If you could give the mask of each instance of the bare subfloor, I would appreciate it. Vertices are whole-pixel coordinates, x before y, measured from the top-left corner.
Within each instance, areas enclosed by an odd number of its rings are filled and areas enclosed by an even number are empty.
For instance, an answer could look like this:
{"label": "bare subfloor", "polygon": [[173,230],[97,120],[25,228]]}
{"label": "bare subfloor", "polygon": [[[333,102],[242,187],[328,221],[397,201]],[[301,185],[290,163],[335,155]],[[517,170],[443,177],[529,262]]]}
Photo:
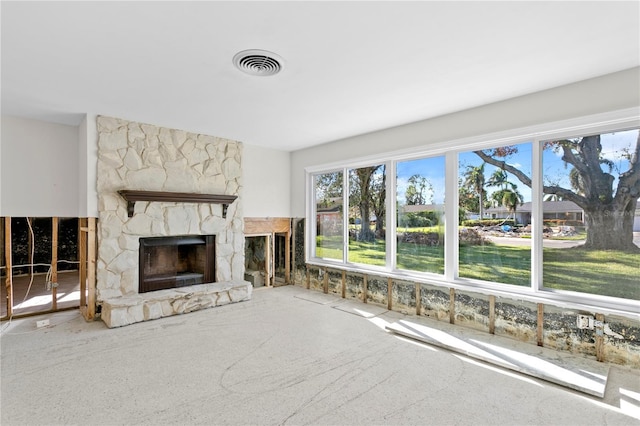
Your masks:
{"label": "bare subfloor", "polygon": [[[385,327],[404,318],[401,314],[363,305],[372,315],[361,315],[324,303],[300,287],[257,288],[249,301],[109,330],[101,321],[86,323],[77,311],[67,311],[2,323],[1,369],[1,425],[108,424],[188,425],[195,424],[292,424],[359,424],[580,425],[621,425],[640,424],[640,371],[611,366],[603,400],[392,334]],[[51,326],[37,329],[35,321],[49,318]]]}

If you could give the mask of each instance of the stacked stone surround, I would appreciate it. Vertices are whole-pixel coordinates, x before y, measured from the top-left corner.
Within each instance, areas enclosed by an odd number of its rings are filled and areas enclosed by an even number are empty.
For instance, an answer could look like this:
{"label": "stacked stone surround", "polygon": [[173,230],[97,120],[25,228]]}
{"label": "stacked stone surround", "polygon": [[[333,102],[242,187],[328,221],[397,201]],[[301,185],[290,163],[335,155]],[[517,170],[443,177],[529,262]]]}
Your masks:
{"label": "stacked stone surround", "polygon": [[[103,310],[103,318],[112,316],[104,311],[105,307],[129,305],[130,318],[117,323],[131,323],[130,319],[140,318],[139,312],[145,305],[145,300],[156,300],[159,292],[138,294],[138,260],[139,238],[143,237],[197,234],[202,235],[216,235],[216,282],[250,286],[244,279],[244,247],[241,168],[242,146],[240,142],[108,117],[101,116],[97,118],[98,141],[98,174],[97,185],[99,216],[96,297]],[[235,195],[239,198],[229,206],[225,218],[222,217],[222,205],[201,203],[136,202],[133,217],[128,217],[125,200],[116,192],[123,189],[138,190]],[[173,312],[169,314],[167,306],[163,306],[163,316],[185,312],[184,302],[176,302],[176,295],[190,295],[187,287],[187,292],[165,292]],[[141,321],[158,317],[156,313],[142,317]],[[132,300],[138,300],[140,307],[131,306]],[[211,291],[219,294],[219,289],[211,287]],[[250,289],[246,293],[250,298]]]}
{"label": "stacked stone surround", "polygon": [[103,312],[101,317],[108,327],[113,328],[174,315],[181,314],[251,299],[252,287],[245,282],[223,282],[217,283],[203,284],[180,288],[156,291],[142,295],[134,295],[104,300],[102,307]]}

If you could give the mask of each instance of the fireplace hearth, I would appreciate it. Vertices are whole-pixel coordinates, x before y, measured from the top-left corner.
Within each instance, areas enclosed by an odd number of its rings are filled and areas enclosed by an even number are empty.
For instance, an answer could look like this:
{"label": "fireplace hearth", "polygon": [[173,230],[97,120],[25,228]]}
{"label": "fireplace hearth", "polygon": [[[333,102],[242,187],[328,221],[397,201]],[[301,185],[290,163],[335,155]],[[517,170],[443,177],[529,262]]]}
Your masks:
{"label": "fireplace hearth", "polygon": [[199,284],[215,282],[215,235],[186,235],[180,236],[140,238],[139,261],[139,293],[189,286]]}

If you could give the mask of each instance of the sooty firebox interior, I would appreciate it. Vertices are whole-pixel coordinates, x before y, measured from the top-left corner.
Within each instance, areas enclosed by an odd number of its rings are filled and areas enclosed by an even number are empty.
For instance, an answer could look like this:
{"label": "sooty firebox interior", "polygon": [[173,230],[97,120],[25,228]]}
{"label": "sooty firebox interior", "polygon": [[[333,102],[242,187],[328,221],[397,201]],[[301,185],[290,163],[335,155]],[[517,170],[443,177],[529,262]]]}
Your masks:
{"label": "sooty firebox interior", "polygon": [[186,236],[140,238],[139,265],[139,293],[187,286],[204,283],[210,283],[215,281],[215,235],[188,235]]}

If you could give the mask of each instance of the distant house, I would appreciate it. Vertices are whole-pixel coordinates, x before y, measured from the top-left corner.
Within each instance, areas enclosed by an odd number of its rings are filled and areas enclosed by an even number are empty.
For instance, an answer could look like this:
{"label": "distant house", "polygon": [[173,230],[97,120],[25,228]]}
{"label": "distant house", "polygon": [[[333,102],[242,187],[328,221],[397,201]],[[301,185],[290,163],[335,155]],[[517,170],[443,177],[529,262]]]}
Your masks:
{"label": "distant house", "polygon": [[[584,223],[584,210],[572,201],[543,201],[543,220],[562,220],[575,221]],[[521,224],[531,224],[532,202],[526,202],[517,208],[516,213],[517,222]],[[485,213],[489,218],[500,219],[509,217],[510,213],[507,208],[501,206],[499,207],[493,207],[486,209]],[[640,199],[636,206],[633,229],[634,232],[640,232]]]}
{"label": "distant house", "polygon": [[[571,201],[543,201],[543,220],[562,220],[575,221],[584,223],[584,212],[578,205]],[[523,224],[531,224],[532,202],[526,202],[516,208],[516,218],[518,223]],[[511,214],[507,208],[503,206],[487,208],[484,214],[493,219],[508,218]]]}
{"label": "distant house", "polygon": [[323,234],[334,233],[336,228],[340,228],[342,225],[342,198],[332,198],[318,204],[316,208],[317,232],[319,234]]}

